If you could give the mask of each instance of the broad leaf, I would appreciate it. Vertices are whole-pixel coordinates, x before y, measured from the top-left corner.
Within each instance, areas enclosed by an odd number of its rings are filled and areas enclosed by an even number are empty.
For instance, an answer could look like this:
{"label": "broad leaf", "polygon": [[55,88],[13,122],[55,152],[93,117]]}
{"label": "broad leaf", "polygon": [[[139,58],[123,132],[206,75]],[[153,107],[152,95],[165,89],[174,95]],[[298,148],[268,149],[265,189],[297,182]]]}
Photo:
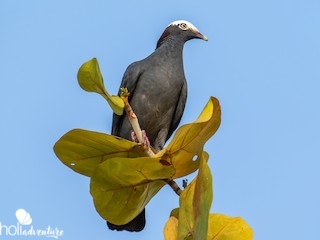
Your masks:
{"label": "broad leaf", "polygon": [[184,239],[188,237],[193,235],[194,229],[194,218],[193,201],[196,182],[196,177],[182,192],[180,196],[179,202],[180,202],[179,214],[178,235],[178,239]]}
{"label": "broad leaf", "polygon": [[225,215],[219,214],[210,214],[209,217],[209,226],[208,231],[207,240],[249,240],[253,239],[253,231],[249,225],[240,217],[230,217]]}
{"label": "broad leaf", "polygon": [[112,95],[109,94],[106,90],[104,86],[102,74],[101,74],[98,62],[96,58],[94,58],[84,63],[80,68],[77,75],[79,84],[83,90],[90,92],[95,92],[99,94],[106,99],[112,109],[116,114],[121,115],[123,114],[124,104],[123,100],[118,96]]}
{"label": "broad leaf", "polygon": [[207,163],[209,157],[207,153],[203,151],[203,156],[200,161],[199,171],[197,177],[195,188],[193,201],[194,219],[195,223],[194,224],[194,239],[199,239],[197,240],[205,239],[208,227],[208,218],[213,197],[212,177],[210,169]]}
{"label": "broad leaf", "polygon": [[190,233],[185,236],[181,235],[179,239],[177,236],[177,230],[181,224],[182,220],[178,221],[176,217],[171,215],[165,226],[164,231],[165,240],[188,239],[196,239],[219,240],[252,240],[254,235],[253,231],[249,225],[240,217],[231,217],[221,214],[210,214],[208,218],[208,231],[206,236],[201,236],[201,238],[197,238]]}
{"label": "broad leaf", "polygon": [[145,154],[138,143],[130,141],[110,135],[102,133],[79,129],[74,129],[64,135],[55,143],[54,148],[55,153],[60,160],[67,166],[73,170],[79,173],[90,177],[97,165],[108,159],[116,157],[143,157]]}
{"label": "broad leaf", "polygon": [[175,218],[179,219],[179,208],[176,208],[172,210],[170,214],[170,216],[177,217]]}
{"label": "broad leaf", "polygon": [[178,238],[178,219],[176,217],[172,216],[171,215],[165,225],[164,230],[164,234],[165,240],[177,240]]}
{"label": "broad leaf", "polygon": [[197,176],[182,192],[180,196],[179,222],[178,229],[178,239],[184,239],[189,237],[196,240],[201,240],[206,238],[208,225],[208,218],[211,204],[212,200],[212,177],[209,168],[207,164],[208,156],[207,152],[203,152],[200,162],[199,172]]}
{"label": "broad leaf", "polygon": [[[123,139],[118,138],[111,135],[78,129],[73,130],[64,135],[54,146],[55,153],[62,162],[75,171],[91,177],[91,193],[94,199],[95,205],[97,210],[103,218],[115,224],[120,225],[127,223],[140,213],[148,202],[160,189],[165,183],[164,179],[171,179],[177,177],[184,176],[192,172],[198,168],[201,156],[207,160],[207,154],[202,151],[204,143],[210,138],[217,129],[220,123],[220,110],[218,100],[211,98],[197,120],[193,123],[182,126],[177,132],[169,146],[159,153],[154,157],[145,157],[145,152],[141,149],[139,144]],[[203,229],[203,224],[199,219],[199,229]],[[195,155],[199,155],[196,161],[193,159]],[[202,191],[201,186],[197,192]],[[204,211],[199,208],[197,211]],[[196,221],[195,217],[192,224]]]}
{"label": "broad leaf", "polygon": [[[54,150],[58,158],[66,165],[77,172],[87,176],[91,176],[93,171],[98,164],[108,159],[115,157],[126,157],[130,158],[146,156],[139,144],[107,134],[78,129],[74,129],[62,136],[55,144]],[[179,128],[172,141],[167,147],[155,156],[160,157],[170,165],[172,163],[176,171],[175,178],[187,175],[197,169],[199,164],[199,158],[193,159],[195,155],[201,155],[202,148],[206,140],[215,132],[219,125],[220,121],[220,108],[217,100],[212,97],[197,120],[193,123],[185,125]]]}
{"label": "broad leaf", "polygon": [[203,147],[205,143],[217,130],[220,124],[221,120],[221,112],[219,102],[215,97],[211,97],[203,110],[196,121],[192,123],[184,125],[178,129],[169,145],[155,155],[161,157],[166,161],[167,161],[175,167],[176,171],[174,178],[177,178],[188,175],[198,169],[200,159]]}
{"label": "broad leaf", "polygon": [[129,222],[141,212],[149,201],[166,183],[166,182],[160,179],[171,179],[175,171],[171,165],[163,165],[160,158],[147,158],[135,158],[131,159],[123,158],[113,158],[100,164],[95,170],[93,176],[91,177],[90,190],[93,197],[96,209],[101,216],[103,218],[116,225],[122,225]]}

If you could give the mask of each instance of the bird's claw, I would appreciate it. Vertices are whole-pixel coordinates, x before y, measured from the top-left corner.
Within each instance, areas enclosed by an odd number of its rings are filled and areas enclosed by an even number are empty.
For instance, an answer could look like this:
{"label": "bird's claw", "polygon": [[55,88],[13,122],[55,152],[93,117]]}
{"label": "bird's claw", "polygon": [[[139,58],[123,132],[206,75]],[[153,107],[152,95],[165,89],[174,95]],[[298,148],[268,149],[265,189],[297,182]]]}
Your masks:
{"label": "bird's claw", "polygon": [[137,142],[138,143],[139,142],[136,135],[134,131],[131,131],[131,139],[133,142]]}
{"label": "bird's claw", "polygon": [[150,146],[150,142],[148,138],[145,130],[142,130],[142,143],[145,148],[149,148]]}
{"label": "bird's claw", "polygon": [[[141,143],[144,148],[146,148],[146,149],[150,147],[150,142],[148,138],[145,130],[140,131],[142,132],[142,141]],[[131,134],[131,139],[133,142],[137,142],[137,143],[139,142],[136,135],[134,131],[132,131]]]}

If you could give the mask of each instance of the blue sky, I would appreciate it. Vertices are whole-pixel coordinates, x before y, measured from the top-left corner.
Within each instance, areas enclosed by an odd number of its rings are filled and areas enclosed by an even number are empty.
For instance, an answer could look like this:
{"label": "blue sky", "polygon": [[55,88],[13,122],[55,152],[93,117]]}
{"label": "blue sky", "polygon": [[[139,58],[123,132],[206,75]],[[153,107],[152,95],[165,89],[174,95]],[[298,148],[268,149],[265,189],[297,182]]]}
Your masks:
{"label": "blue sky", "polygon": [[[52,150],[54,143],[65,133],[75,127],[110,133],[112,113],[103,99],[96,94],[84,92],[77,84],[76,75],[81,64],[93,57],[98,58],[107,89],[112,93],[116,93],[125,69],[131,62],[144,58],[154,50],[157,40],[166,26],[174,20],[185,19],[191,22],[209,38],[208,42],[194,40],[187,43],[184,50],[184,63],[188,84],[188,101],[181,124],[190,122],[195,119],[211,95],[219,98],[222,108],[222,124],[216,135],[205,146],[210,155],[209,163],[214,177],[214,199],[211,212],[243,217],[255,231],[255,239],[263,240],[276,239],[320,239],[320,195],[319,191],[320,173],[320,126],[319,95],[320,83],[320,2],[315,0],[223,1],[200,0],[191,2],[166,0],[155,3],[151,1],[64,1],[32,1],[2,0],[0,4],[0,107],[1,161],[0,176],[1,190],[0,223],[7,226],[16,224],[15,211],[22,208],[31,214],[34,228],[56,227],[64,231],[63,239],[163,239],[162,230],[171,210],[178,206],[178,199],[169,187],[164,187],[160,192],[147,206],[147,226],[142,233],[113,232],[106,229],[105,223],[95,210],[89,191],[89,179],[70,170],[57,159]],[[12,239],[16,236],[5,236],[1,234],[0,238]]]}

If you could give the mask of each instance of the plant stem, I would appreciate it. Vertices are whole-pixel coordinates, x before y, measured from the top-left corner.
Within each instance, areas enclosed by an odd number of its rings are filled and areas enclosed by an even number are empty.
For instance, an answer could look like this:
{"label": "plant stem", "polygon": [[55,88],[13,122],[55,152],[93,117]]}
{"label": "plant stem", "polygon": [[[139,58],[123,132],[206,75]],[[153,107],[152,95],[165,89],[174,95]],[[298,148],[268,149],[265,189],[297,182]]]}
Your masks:
{"label": "plant stem", "polygon": [[177,195],[180,196],[180,195],[182,191],[175,181],[171,179],[167,179],[166,181],[168,185],[172,188]]}
{"label": "plant stem", "polygon": [[[139,142],[143,144],[143,136],[141,128],[138,119],[131,106],[128,100],[128,98],[129,94],[130,94],[126,88],[121,88],[121,93],[120,95],[123,101],[125,106],[124,108],[130,122]],[[165,179],[165,180],[169,186],[173,189],[176,194],[180,196],[180,195],[182,191],[175,181],[171,179]],[[150,158],[155,156],[155,154],[149,146],[144,145],[144,150]]]}

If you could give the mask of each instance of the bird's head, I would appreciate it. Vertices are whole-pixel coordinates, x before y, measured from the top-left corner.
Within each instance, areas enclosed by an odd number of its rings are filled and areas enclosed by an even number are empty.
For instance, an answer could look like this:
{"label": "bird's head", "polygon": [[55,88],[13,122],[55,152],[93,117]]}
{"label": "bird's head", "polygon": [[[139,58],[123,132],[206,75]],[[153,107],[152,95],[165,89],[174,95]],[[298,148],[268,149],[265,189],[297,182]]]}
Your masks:
{"label": "bird's head", "polygon": [[208,41],[208,38],[199,32],[199,30],[191,23],[185,20],[178,20],[169,24],[163,33],[158,41],[157,46],[158,48],[163,42],[168,41],[180,41],[185,42],[191,39],[197,38],[203,40]]}

